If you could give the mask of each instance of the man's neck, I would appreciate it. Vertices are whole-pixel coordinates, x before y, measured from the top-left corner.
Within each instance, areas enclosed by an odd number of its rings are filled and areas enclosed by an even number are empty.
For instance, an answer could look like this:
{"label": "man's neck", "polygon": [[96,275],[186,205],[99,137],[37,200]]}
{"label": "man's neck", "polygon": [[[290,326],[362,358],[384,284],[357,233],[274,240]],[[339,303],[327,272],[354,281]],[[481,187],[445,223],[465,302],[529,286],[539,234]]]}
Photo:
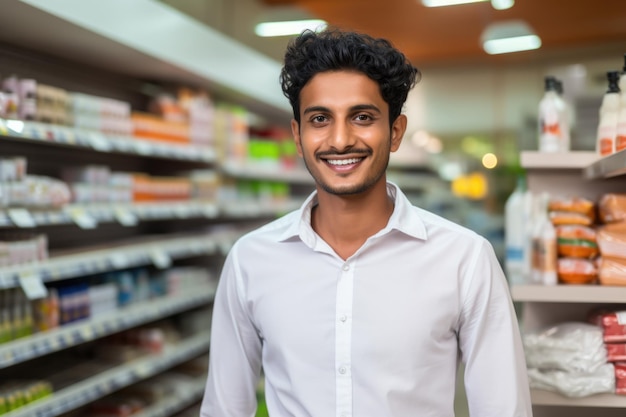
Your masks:
{"label": "man's neck", "polygon": [[329,244],[342,259],[346,259],[353,255],[365,242],[369,237],[375,234],[386,226],[394,208],[393,201],[388,197],[385,180],[381,182],[363,194],[348,196],[338,196],[318,190],[318,204],[313,210],[311,224],[316,233]]}

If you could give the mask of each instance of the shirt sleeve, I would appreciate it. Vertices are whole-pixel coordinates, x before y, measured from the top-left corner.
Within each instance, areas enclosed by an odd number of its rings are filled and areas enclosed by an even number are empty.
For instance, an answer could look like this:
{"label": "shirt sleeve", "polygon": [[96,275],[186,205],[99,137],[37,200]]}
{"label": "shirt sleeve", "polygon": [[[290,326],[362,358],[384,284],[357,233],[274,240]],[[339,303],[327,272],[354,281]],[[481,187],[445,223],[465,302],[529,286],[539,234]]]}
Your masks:
{"label": "shirt sleeve", "polygon": [[241,273],[238,262],[235,245],[227,257],[223,267],[214,302],[211,331],[211,341],[208,376],[201,408],[201,417],[254,417],[257,408],[256,389],[260,377],[261,367],[261,340],[245,306]]}
{"label": "shirt sleeve", "polygon": [[484,239],[482,244],[477,246],[473,261],[462,281],[462,307],[458,334],[462,360],[465,365],[465,375],[464,379],[470,415],[485,417],[532,417],[532,409],[525,357],[517,319],[510,296],[509,288],[499,263],[489,242]]}

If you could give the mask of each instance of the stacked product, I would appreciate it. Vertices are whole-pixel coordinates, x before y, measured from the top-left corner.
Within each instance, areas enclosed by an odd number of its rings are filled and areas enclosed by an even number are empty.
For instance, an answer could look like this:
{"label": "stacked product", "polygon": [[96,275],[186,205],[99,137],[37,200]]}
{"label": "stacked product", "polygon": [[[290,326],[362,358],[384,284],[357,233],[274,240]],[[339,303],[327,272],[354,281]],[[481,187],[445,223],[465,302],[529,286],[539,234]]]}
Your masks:
{"label": "stacked product", "polygon": [[588,199],[579,197],[567,198],[553,198],[549,204],[549,213],[550,219],[556,230],[558,260],[557,261],[557,273],[560,282],[570,284],[586,284],[595,282],[597,278],[596,260],[599,253],[597,242],[595,225],[596,221],[596,210],[595,203]]}
{"label": "stacked product", "polygon": [[606,285],[626,285],[626,194],[619,194],[609,193],[602,196],[598,204],[598,211],[601,224],[598,229],[598,243],[601,255],[598,263],[599,277],[600,283]]}
{"label": "stacked product", "polygon": [[626,395],[626,311],[612,310],[604,310],[595,310],[590,314],[589,321],[602,329],[607,355],[607,360],[615,365],[616,394]]}
{"label": "stacked product", "polygon": [[604,342],[602,328],[593,324],[582,322],[564,322],[536,332],[527,333],[524,337],[524,347],[530,384],[532,388],[558,392],[569,397],[582,397],[600,393],[613,393],[615,388],[614,365],[607,361],[607,354]]}

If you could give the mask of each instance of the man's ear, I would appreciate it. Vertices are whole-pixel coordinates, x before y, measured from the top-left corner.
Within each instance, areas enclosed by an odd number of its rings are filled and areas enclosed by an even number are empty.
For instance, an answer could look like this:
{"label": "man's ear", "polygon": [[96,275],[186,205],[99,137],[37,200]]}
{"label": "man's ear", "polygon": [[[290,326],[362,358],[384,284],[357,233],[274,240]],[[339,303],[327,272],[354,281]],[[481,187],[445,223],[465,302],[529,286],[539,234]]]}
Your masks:
{"label": "man's ear", "polygon": [[398,150],[405,133],[407,125],[407,118],[405,114],[400,114],[393,123],[391,127],[391,152],[394,152]]}
{"label": "man's ear", "polygon": [[292,133],[296,146],[298,154],[302,158],[303,154],[300,137],[300,131],[299,124],[295,119],[291,119],[291,127]]}

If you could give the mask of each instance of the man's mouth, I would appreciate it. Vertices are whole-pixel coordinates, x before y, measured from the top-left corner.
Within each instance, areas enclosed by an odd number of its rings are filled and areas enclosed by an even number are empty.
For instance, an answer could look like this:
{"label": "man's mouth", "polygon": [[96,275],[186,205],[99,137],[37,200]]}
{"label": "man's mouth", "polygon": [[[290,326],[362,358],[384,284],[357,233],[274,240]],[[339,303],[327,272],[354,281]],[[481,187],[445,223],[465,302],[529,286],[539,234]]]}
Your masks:
{"label": "man's mouth", "polygon": [[336,166],[352,165],[357,163],[363,160],[365,158],[350,158],[348,159],[327,159],[326,162],[331,165]]}

